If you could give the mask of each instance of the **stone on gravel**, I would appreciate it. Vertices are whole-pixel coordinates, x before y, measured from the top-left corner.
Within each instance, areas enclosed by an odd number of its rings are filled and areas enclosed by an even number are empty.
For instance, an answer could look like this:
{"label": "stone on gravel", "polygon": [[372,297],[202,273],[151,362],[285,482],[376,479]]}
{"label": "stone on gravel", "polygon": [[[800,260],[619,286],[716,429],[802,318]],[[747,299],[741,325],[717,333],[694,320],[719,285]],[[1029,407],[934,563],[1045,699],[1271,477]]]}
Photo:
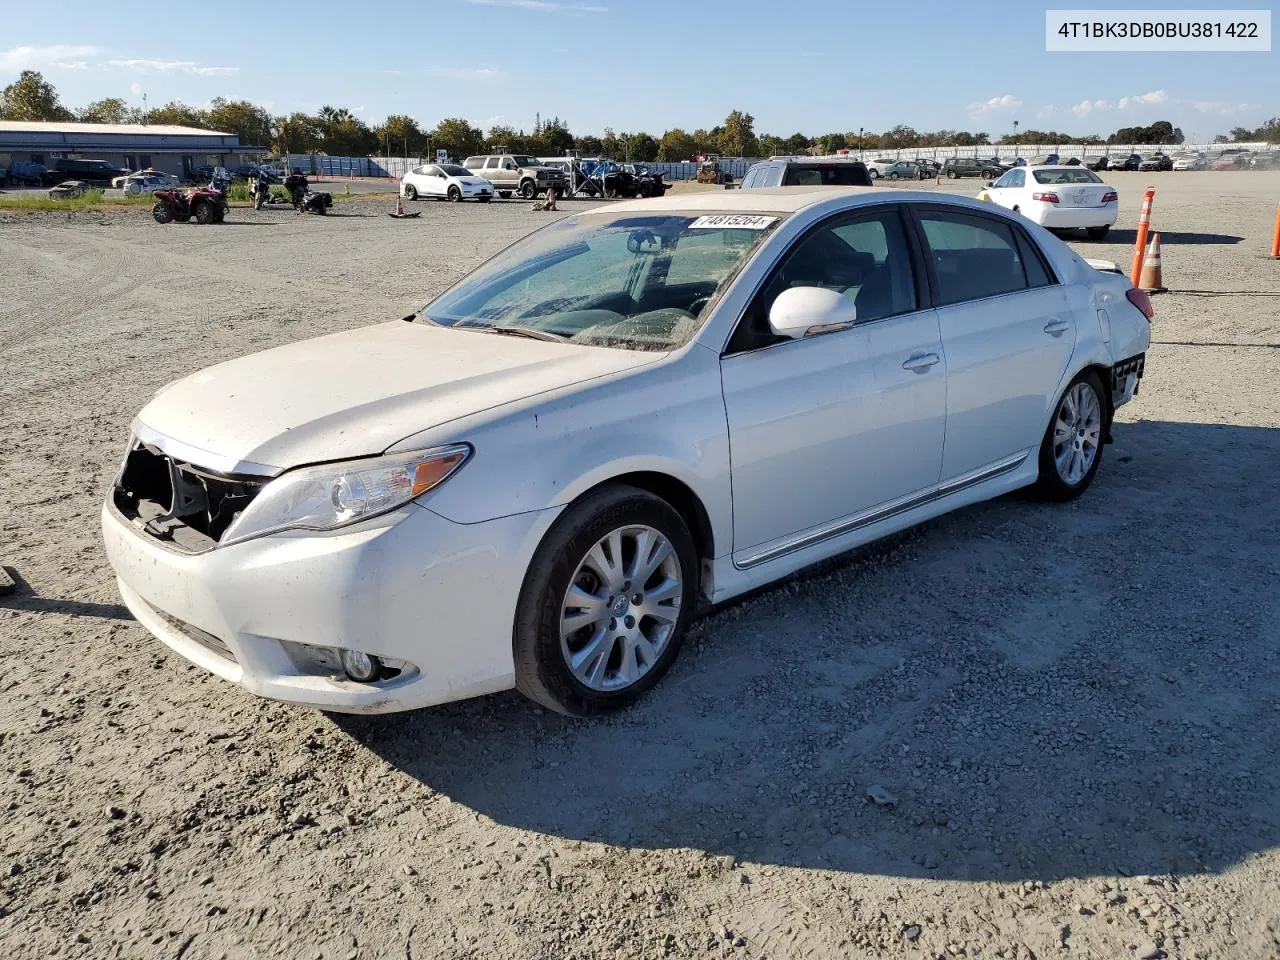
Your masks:
{"label": "stone on gravel", "polygon": [[898,797],[879,784],[873,784],[867,788],[866,795],[874,804],[883,808],[890,809],[896,808],[898,804]]}

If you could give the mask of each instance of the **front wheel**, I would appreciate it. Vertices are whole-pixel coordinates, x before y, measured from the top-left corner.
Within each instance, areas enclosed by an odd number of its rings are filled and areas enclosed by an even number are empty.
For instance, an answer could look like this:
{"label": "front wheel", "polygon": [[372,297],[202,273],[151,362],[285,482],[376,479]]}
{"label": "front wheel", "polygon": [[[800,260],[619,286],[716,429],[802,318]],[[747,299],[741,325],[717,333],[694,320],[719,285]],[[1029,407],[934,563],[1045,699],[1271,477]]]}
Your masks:
{"label": "front wheel", "polygon": [[213,223],[216,218],[216,211],[212,202],[205,200],[198,203],[193,214],[197,223],[201,225],[208,225]]}
{"label": "front wheel", "polygon": [[957,174],[955,170],[947,170],[947,179],[957,179]]}
{"label": "front wheel", "polygon": [[526,200],[531,200],[537,197],[537,187],[533,181],[527,180],[520,185],[519,192],[521,197]]}
{"label": "front wheel", "polygon": [[697,593],[697,552],[685,522],[665,500],[631,486],[607,485],[585,496],[555,523],[535,555],[521,589],[513,635],[516,685],[525,695],[551,709],[572,716],[583,716],[627,706],[658,682],[677,656]]}
{"label": "front wheel", "polygon": [[1104,242],[1111,226],[1106,226],[1086,228],[1086,233],[1089,240],[1093,242]]}
{"label": "front wheel", "polygon": [[868,172],[871,179],[874,180],[879,179],[880,173],[873,166]]}
{"label": "front wheel", "polygon": [[173,212],[170,206],[163,202],[158,202],[153,205],[152,211],[153,219],[160,224],[168,224],[174,220]]}
{"label": "front wheel", "polygon": [[411,184],[406,184],[403,191],[404,199],[411,201],[416,201],[418,198],[418,193],[415,187]]}
{"label": "front wheel", "polygon": [[1039,475],[1034,491],[1044,499],[1063,503],[1080,496],[1092,483],[1101,462],[1104,437],[1107,429],[1107,413],[1103,403],[1103,383],[1094,371],[1085,371],[1074,379],[1064,392],[1043,438],[1039,453]]}
{"label": "front wheel", "polygon": [[456,186],[449,186],[447,193],[447,199],[451,202],[457,202],[461,200],[461,190]]}

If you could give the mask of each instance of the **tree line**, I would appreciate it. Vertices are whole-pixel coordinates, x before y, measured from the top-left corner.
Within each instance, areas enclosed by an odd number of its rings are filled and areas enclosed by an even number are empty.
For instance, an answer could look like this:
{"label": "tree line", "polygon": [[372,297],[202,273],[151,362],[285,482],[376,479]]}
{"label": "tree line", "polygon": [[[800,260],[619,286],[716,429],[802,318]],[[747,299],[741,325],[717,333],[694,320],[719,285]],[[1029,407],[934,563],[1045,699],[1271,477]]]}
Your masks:
{"label": "tree line", "polygon": [[[316,114],[297,112],[277,116],[249,101],[216,98],[206,107],[192,107],[177,100],[145,111],[118,97],[105,98],[73,110],[64,106],[55,88],[37,71],[27,71],[0,92],[0,120],[66,120],[118,124],[178,125],[237,134],[242,144],[265,147],[276,153],[319,153],[335,156],[391,155],[429,158],[440,148],[457,159],[496,148],[538,156],[576,155],[638,162],[685,161],[699,155],[751,157],[808,153],[834,154],[840,150],[905,149],[920,146],[966,146],[1075,143],[1088,144],[1182,144],[1184,134],[1167,121],[1121,128],[1105,138],[1031,129],[993,139],[989,133],[947,129],[921,132],[902,124],[885,131],[832,132],[813,137],[797,132],[787,137],[755,131],[755,117],[737,109],[711,129],[669,129],[659,137],[646,132],[616,132],[606,126],[602,136],[575,135],[560,117],[536,118],[531,132],[499,124],[485,131],[462,118],[447,118],[426,129],[408,115],[394,114],[371,126],[348,109],[324,105]],[[1215,142],[1280,141],[1280,118],[1273,118],[1254,131],[1238,127]]]}

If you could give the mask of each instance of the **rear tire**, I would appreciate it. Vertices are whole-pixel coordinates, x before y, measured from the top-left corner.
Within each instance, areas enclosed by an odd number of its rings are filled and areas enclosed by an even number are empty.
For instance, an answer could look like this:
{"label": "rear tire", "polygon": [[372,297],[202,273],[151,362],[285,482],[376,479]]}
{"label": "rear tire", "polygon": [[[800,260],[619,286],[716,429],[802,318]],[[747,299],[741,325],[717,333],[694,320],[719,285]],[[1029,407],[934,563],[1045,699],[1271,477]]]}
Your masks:
{"label": "rear tire", "polygon": [[[567,510],[550,529],[531,562],[519,598],[513,634],[516,686],[523,694],[551,709],[570,716],[586,716],[627,706],[658,682],[677,656],[697,594],[698,560],[693,540],[682,518],[667,502],[647,492],[620,484],[609,484],[589,493]],[[636,571],[641,548],[652,566],[648,573]],[[661,549],[664,541],[670,551],[654,565],[650,550]],[[597,572],[609,565],[613,574]],[[582,621],[575,630],[571,621]],[[662,600],[653,597],[661,589]]]}
{"label": "rear tire", "polygon": [[1102,380],[1094,370],[1086,370],[1073,379],[1057,402],[1039,450],[1039,476],[1032,491],[1042,499],[1055,502],[1065,502],[1077,498],[1091,485],[1102,460],[1103,440],[1109,429],[1107,405],[1104,401]]}
{"label": "rear tire", "polygon": [[1086,231],[1088,239],[1092,242],[1104,242],[1111,226],[1107,226],[1087,228]]}

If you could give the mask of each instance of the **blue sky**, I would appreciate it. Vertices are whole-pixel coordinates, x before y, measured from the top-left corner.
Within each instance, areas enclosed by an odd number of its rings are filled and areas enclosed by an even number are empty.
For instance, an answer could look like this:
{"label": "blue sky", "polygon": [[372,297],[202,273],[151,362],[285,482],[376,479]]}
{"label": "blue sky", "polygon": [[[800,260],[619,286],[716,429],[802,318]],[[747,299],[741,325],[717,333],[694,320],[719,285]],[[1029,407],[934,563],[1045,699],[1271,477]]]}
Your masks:
{"label": "blue sky", "polygon": [[104,15],[98,0],[60,0],[56,17],[39,4],[8,4],[0,37],[0,84],[27,68],[44,71],[70,107],[111,95],[156,105],[175,99],[201,105],[216,96],[250,99],[278,113],[330,105],[350,107],[371,123],[394,111],[408,113],[425,125],[458,114],[485,128],[500,122],[531,129],[536,112],[563,117],[577,133],[642,129],[659,136],[668,127],[712,127],[735,107],[755,115],[757,132],[817,134],[907,124],[921,130],[947,128],[1003,133],[1019,126],[1083,134],[1167,119],[1198,139],[1280,115],[1280,53],[1045,53],[1044,6],[1024,3],[955,4],[914,0],[895,12],[842,0],[806,0],[802,3],[632,0],[413,0],[367,15],[359,3],[322,0],[294,8],[226,0],[162,27],[165,17]]}

